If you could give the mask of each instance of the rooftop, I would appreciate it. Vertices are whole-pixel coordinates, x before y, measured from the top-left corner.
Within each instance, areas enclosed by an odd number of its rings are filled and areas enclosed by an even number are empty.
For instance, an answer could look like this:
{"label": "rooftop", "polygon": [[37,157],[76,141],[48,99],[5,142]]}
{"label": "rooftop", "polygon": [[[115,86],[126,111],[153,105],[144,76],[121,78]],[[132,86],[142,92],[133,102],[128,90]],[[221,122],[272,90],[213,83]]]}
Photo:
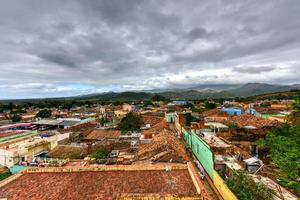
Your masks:
{"label": "rooftop", "polygon": [[142,115],[142,117],[144,124],[151,124],[149,125],[153,126],[157,124],[163,120],[163,117],[158,116],[149,114],[147,115]]}
{"label": "rooftop", "polygon": [[233,116],[228,120],[228,124],[234,124],[240,127],[251,126],[258,128],[271,127],[275,126],[276,127],[280,125],[280,123],[276,121],[272,121],[267,119],[265,119],[251,115],[245,114],[243,115],[237,116]]}
{"label": "rooftop", "polygon": [[23,133],[12,135],[11,135],[7,137],[0,138],[0,146],[7,145],[8,143],[17,141],[29,138],[33,136],[38,135],[38,132],[36,131],[28,131]]}
{"label": "rooftop", "polygon": [[212,133],[206,132],[204,132],[204,135],[203,140],[207,143],[212,147],[221,148],[229,148],[232,146],[226,143],[218,137],[216,136]]}
{"label": "rooftop", "polygon": [[171,196],[180,197],[197,197],[197,191],[195,186],[187,169],[179,169],[181,168],[168,171],[162,169],[138,170],[125,170],[91,171],[55,172],[35,172],[25,173],[19,177],[0,188],[0,198],[15,199],[89,199],[116,199],[122,197],[128,197],[136,195],[147,196],[155,195],[161,197]]}
{"label": "rooftop", "polygon": [[96,129],[94,130],[85,137],[86,140],[101,140],[109,138],[119,138],[121,134],[121,131],[119,130],[114,130],[112,129],[110,130]]}

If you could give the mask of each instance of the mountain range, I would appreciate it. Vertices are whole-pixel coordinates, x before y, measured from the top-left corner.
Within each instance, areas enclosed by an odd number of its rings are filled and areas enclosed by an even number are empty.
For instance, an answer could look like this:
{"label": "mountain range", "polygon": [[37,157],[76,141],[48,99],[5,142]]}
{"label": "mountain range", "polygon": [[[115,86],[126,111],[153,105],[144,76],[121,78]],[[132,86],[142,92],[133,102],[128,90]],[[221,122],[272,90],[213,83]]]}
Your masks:
{"label": "mountain range", "polygon": [[288,85],[280,85],[261,83],[248,83],[240,85],[236,84],[230,84],[208,85],[203,85],[195,86],[190,88],[178,89],[174,89],[138,91],[130,91],[117,93],[115,92],[102,93],[83,95],[71,98],[80,99],[96,99],[104,101],[124,101],[145,100],[150,99],[154,94],[158,94],[170,99],[196,99],[213,98],[217,98],[224,97],[222,98],[242,97],[246,97],[263,94],[270,93],[287,91],[300,89],[300,84]]}

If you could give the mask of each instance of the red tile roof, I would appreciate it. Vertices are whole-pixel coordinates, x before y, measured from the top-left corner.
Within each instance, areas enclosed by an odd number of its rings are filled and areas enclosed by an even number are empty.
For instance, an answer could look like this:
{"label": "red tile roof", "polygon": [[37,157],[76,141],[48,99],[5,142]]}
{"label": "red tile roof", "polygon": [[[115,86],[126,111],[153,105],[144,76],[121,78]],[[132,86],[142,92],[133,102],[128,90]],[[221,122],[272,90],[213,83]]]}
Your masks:
{"label": "red tile roof", "polygon": [[192,180],[187,169],[178,169],[169,171],[161,170],[122,171],[76,172],[55,172],[33,173],[26,173],[13,181],[0,188],[0,198],[6,198],[10,200],[19,199],[29,199],[33,200],[37,199],[41,200],[52,199],[76,199],[80,200],[91,199],[103,199],[108,200],[113,199],[117,199],[123,196],[130,196],[134,194],[139,195],[144,195],[155,194],[162,197],[171,195],[178,197],[193,197],[197,196],[197,192]]}
{"label": "red tile roof", "polygon": [[240,127],[241,128],[247,126],[253,126],[257,128],[270,127],[276,127],[280,126],[280,124],[279,122],[266,119],[265,119],[251,115],[247,114],[243,114],[245,115],[235,116],[229,117],[228,124],[234,124]]}
{"label": "red tile roof", "polygon": [[142,115],[142,117],[144,124],[151,124],[149,125],[153,126],[162,121],[164,118],[159,116],[151,115]]}
{"label": "red tile roof", "polygon": [[86,140],[101,140],[109,138],[119,138],[120,134],[121,136],[121,131],[119,130],[106,130],[96,129],[94,130],[85,137]]}

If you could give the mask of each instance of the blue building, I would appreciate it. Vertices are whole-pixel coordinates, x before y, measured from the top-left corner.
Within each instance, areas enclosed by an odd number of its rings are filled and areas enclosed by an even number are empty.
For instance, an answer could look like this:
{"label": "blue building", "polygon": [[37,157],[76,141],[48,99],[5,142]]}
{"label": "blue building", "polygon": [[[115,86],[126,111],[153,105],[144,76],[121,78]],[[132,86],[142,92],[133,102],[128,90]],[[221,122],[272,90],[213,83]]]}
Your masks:
{"label": "blue building", "polygon": [[187,102],[183,100],[176,100],[172,102],[176,105],[183,105],[187,104]]}
{"label": "blue building", "polygon": [[229,115],[241,115],[242,113],[242,109],[240,108],[230,107],[232,108],[222,108],[222,111],[228,114]]}

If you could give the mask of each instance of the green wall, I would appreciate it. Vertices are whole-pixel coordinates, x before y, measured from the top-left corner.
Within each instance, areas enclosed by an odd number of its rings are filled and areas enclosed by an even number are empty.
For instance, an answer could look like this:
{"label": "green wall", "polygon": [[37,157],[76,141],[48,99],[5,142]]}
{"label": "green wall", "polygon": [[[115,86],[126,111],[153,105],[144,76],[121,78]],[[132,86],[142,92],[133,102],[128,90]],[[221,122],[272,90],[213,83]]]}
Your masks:
{"label": "green wall", "polygon": [[267,119],[273,116],[278,116],[283,117],[286,115],[282,114],[261,114],[261,118]]}
{"label": "green wall", "polygon": [[182,129],[182,133],[183,131],[184,138],[187,144],[192,150],[197,159],[199,160],[209,176],[213,179],[214,173],[214,164],[213,153],[210,148],[209,145],[204,142],[198,135],[193,132],[191,133],[187,132],[183,127]]}

